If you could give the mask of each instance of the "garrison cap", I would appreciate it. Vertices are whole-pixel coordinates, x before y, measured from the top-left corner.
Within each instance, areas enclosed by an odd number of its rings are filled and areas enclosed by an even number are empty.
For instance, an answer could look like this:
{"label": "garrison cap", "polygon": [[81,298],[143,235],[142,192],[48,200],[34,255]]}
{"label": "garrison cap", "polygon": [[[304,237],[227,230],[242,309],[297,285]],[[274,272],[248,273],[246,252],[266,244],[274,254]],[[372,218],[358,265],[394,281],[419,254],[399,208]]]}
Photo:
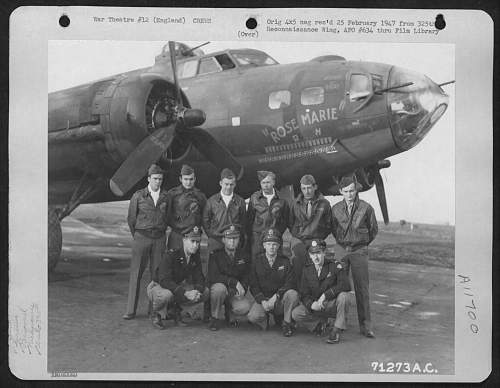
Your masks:
{"label": "garrison cap", "polygon": [[268,242],[276,242],[280,244],[282,243],[281,233],[275,228],[270,228],[265,230],[262,234],[261,238],[263,243]]}
{"label": "garrison cap", "polygon": [[316,183],[315,178],[311,175],[310,174],[306,174],[301,178],[300,183],[304,185],[315,185]]}
{"label": "garrison cap", "polygon": [[229,238],[233,238],[240,237],[240,235],[239,228],[235,225],[231,224],[225,229],[223,233],[223,237]]}
{"label": "garrison cap", "polygon": [[228,168],[224,168],[221,172],[220,176],[221,180],[224,179],[235,179],[236,177],[236,176],[233,171]]}
{"label": "garrison cap", "polygon": [[193,227],[186,229],[183,233],[183,237],[186,238],[195,239],[199,241],[201,240],[201,227],[197,226],[193,226]]}
{"label": "garrison cap", "polygon": [[195,172],[193,168],[190,166],[186,164],[183,164],[181,168],[180,175],[190,175],[194,173]]}
{"label": "garrison cap", "polygon": [[356,179],[354,175],[343,176],[339,184],[339,188],[342,189],[354,183],[355,183],[356,190],[360,190],[362,187],[362,186]]}
{"label": "garrison cap", "polygon": [[326,243],[324,240],[320,239],[313,239],[308,245],[308,252],[311,253],[315,253],[320,252],[326,250]]}
{"label": "garrison cap", "polygon": [[276,179],[276,175],[273,172],[269,171],[257,171],[257,175],[259,182],[266,178],[267,176],[271,176],[274,180]]}
{"label": "garrison cap", "polygon": [[148,176],[150,176],[153,174],[164,174],[164,173],[163,169],[156,164],[153,164],[149,167],[148,172]]}

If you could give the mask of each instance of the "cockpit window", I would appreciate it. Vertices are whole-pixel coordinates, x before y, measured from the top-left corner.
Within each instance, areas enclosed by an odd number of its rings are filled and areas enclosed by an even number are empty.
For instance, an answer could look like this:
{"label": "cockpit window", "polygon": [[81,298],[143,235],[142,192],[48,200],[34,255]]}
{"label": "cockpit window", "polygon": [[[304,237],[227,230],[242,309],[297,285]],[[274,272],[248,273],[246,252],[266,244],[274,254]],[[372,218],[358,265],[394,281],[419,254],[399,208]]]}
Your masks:
{"label": "cockpit window", "polygon": [[301,93],[301,104],[304,105],[315,105],[322,104],[324,101],[324,89],[321,87],[311,87],[304,89]]}
{"label": "cockpit window", "polygon": [[273,110],[285,108],[284,107],[290,106],[291,100],[291,95],[290,91],[286,90],[282,90],[278,91],[275,91],[270,93],[269,98],[269,108]]}
{"label": "cockpit window", "polygon": [[372,80],[373,90],[375,91],[383,89],[383,77],[380,75],[375,74],[371,74],[372,78]]}
{"label": "cockpit window", "polygon": [[221,55],[216,55],[215,57],[222,69],[225,70],[231,69],[235,67],[235,65],[231,59],[228,54],[219,54]]}
{"label": "cockpit window", "polygon": [[199,75],[204,74],[212,73],[221,71],[222,69],[221,67],[214,57],[207,57],[209,58],[204,58],[200,60],[199,72],[198,73]]}
{"label": "cockpit window", "polygon": [[349,95],[351,101],[355,101],[359,100],[368,96],[372,93],[372,86],[370,80],[368,76],[364,74],[352,74],[350,81],[350,88]]}
{"label": "cockpit window", "polygon": [[178,70],[177,68],[178,77],[181,79],[193,77],[197,74],[198,65],[198,61],[197,59],[195,60],[191,60],[181,63],[178,64]]}
{"label": "cockpit window", "polygon": [[256,66],[273,65],[278,63],[266,54],[262,52],[231,52],[232,55],[236,60],[240,66]]}

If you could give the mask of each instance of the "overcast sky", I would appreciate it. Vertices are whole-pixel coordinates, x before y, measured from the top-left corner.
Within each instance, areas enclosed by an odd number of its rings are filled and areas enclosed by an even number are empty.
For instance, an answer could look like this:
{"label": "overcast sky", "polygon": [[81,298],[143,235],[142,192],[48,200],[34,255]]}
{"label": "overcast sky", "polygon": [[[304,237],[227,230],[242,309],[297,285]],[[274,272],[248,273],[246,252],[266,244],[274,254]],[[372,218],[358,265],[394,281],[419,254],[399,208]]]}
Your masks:
{"label": "overcast sky", "polygon": [[[392,166],[381,171],[385,184],[389,215],[392,221],[404,220],[423,223],[455,223],[454,160],[455,156],[454,85],[443,87],[450,96],[450,104],[447,111],[420,144],[410,150],[390,158]],[[391,43],[277,42],[213,42],[202,48],[207,53],[228,48],[256,48],[266,52],[280,63],[290,63],[307,61],[319,55],[338,54],[349,60],[360,60],[392,64],[425,74],[438,84],[455,79],[454,45],[402,43],[395,44]],[[67,88],[126,71],[153,65],[155,56],[160,52],[166,41],[49,41],[48,52],[48,92]],[[382,219],[375,188],[359,195],[374,206],[378,219]],[[203,42],[186,42],[189,46],[194,46]],[[334,197],[333,203],[341,198]]]}

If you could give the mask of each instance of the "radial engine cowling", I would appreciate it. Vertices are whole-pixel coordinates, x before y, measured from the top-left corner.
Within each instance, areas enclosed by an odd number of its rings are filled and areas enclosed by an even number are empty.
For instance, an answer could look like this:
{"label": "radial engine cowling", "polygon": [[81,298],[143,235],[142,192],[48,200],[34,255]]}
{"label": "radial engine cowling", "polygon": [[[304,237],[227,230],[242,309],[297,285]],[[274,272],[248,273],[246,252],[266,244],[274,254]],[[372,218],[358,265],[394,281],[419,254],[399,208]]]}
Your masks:
{"label": "radial engine cowling", "polygon": [[[49,137],[49,145],[57,143],[64,145],[57,147],[52,165],[49,156],[49,172],[61,169],[81,170],[84,163],[87,171],[92,169],[91,165],[98,145],[86,147],[86,154],[82,154],[81,141],[98,140],[104,142],[105,156],[99,151],[103,163],[98,164],[106,167],[113,172],[142,140],[159,128],[171,124],[177,116],[175,96],[176,92],[173,83],[158,74],[150,73],[130,73],[49,94],[49,115],[48,119]],[[182,153],[188,148],[189,144],[175,144],[177,154]],[[182,93],[183,105],[189,107],[188,99]],[[186,120],[200,120],[190,112]],[[70,163],[59,163],[63,159]],[[72,154],[73,158],[65,157]]]}
{"label": "radial engine cowling", "polygon": [[375,182],[374,179],[374,170],[371,168],[364,168],[356,170],[355,175],[358,182],[362,185],[362,189],[359,191],[366,191],[370,189],[374,186]]}
{"label": "radial engine cowling", "polygon": [[[357,169],[353,173],[357,181],[363,187],[359,190],[362,192],[369,190],[376,184],[376,176],[379,170],[381,169],[390,167],[390,160],[381,160],[376,163],[372,165],[362,168]],[[342,177],[343,176],[334,177],[334,184],[328,188],[328,192],[334,195],[339,195],[339,191],[340,189],[339,184]]]}
{"label": "radial engine cowling", "polygon": [[356,170],[355,173],[357,181],[362,185],[361,191],[366,191],[372,188],[376,183],[376,175],[379,174],[379,170],[390,167],[391,164],[389,160],[379,160],[376,164],[363,168]]}

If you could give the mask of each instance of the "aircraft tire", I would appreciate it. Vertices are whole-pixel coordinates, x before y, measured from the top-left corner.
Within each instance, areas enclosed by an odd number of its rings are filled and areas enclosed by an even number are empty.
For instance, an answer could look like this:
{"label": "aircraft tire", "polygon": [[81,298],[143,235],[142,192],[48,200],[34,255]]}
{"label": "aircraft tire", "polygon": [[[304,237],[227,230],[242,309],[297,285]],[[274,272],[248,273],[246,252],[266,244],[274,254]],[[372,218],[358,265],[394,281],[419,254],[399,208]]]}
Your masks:
{"label": "aircraft tire", "polygon": [[48,268],[49,272],[54,270],[57,264],[60,257],[62,246],[62,233],[61,226],[57,210],[49,208],[48,215]]}

